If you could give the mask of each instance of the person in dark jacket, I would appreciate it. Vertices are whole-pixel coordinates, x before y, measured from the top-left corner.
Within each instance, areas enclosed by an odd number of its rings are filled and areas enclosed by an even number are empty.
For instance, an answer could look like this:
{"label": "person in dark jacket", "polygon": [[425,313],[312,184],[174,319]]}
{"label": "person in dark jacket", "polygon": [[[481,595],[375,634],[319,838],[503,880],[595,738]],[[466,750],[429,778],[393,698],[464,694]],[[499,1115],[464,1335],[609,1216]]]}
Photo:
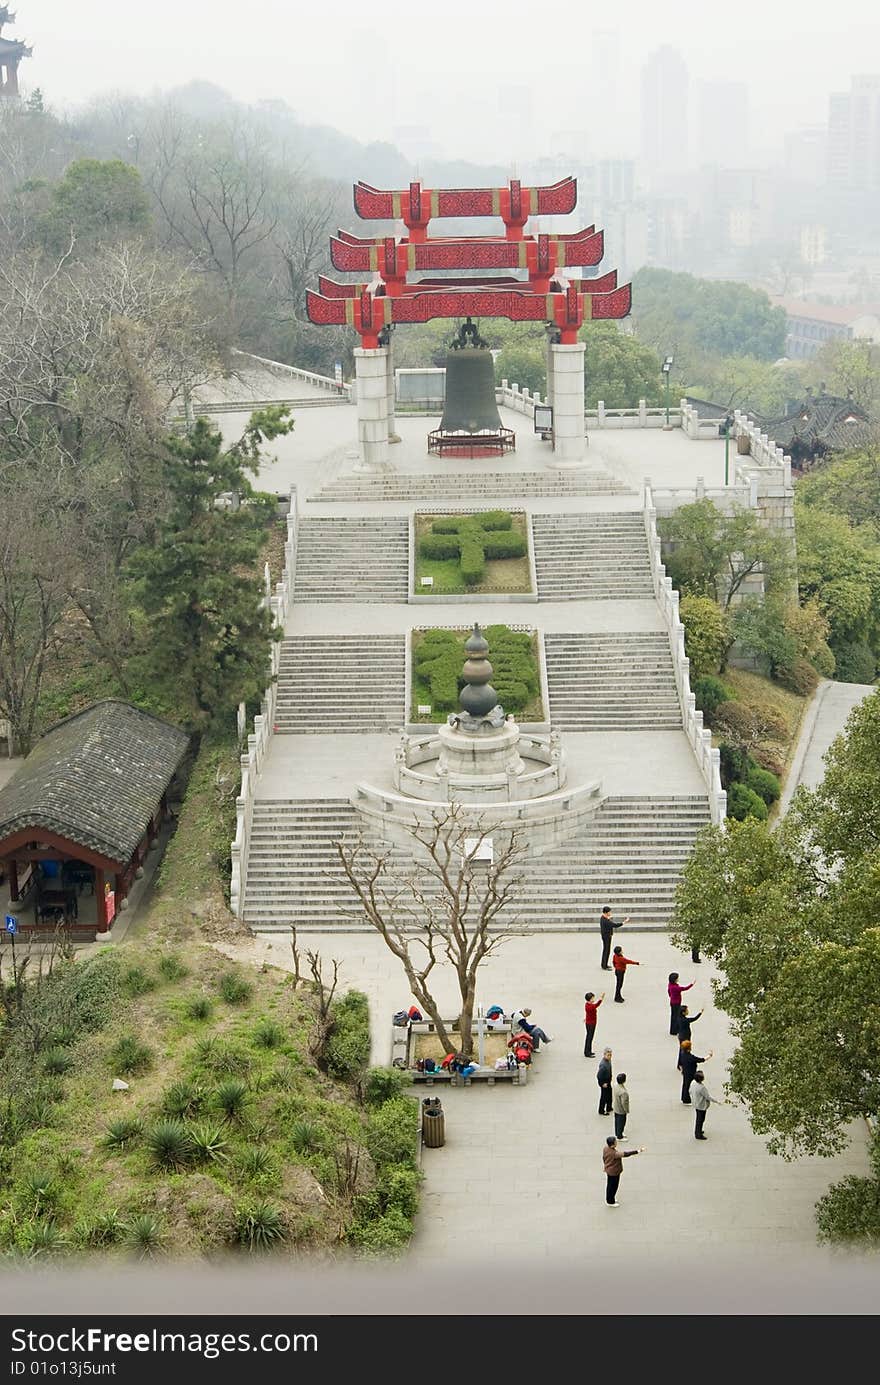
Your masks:
{"label": "person in dark jacket", "polygon": [[603,1052],[603,1057],[597,1068],[597,1081],[600,1090],[598,1110],[599,1115],[611,1114],[612,1108],[612,1049],[606,1048]]}
{"label": "person in dark jacket", "polygon": [[629,917],[624,918],[620,926],[615,923],[610,906],[604,906],[600,918],[600,930],[602,942],[601,969],[610,971],[609,959],[614,929],[629,922]]}
{"label": "person in dark jacket", "polygon": [[590,1058],[594,1056],[592,1045],[597,1023],[597,1011],[605,997],[605,992],[596,1000],[594,992],[590,991],[585,994],[585,1033],[584,1056]]}
{"label": "person in dark jacket", "polygon": [[682,1074],[681,1102],[685,1104],[691,1104],[690,1087],[701,1064],[712,1058],[714,1050],[709,1050],[708,1054],[704,1057],[693,1054],[690,1040],[686,1040],[681,1044],[678,1067]]}
{"label": "person in dark jacket", "polygon": [[622,1171],[622,1160],[645,1151],[644,1148],[632,1149],[627,1151],[619,1150],[617,1146],[617,1137],[609,1136],[603,1149],[603,1166],[606,1177],[606,1203],[610,1206],[616,1206],[616,1195]]}
{"label": "person in dark jacket", "polygon": [[691,1017],[688,1005],[682,1005],[679,1020],[679,1025],[678,1034],[680,1043],[684,1040],[692,1038],[691,1029],[692,1024],[697,1022],[705,1011],[701,1011]]}

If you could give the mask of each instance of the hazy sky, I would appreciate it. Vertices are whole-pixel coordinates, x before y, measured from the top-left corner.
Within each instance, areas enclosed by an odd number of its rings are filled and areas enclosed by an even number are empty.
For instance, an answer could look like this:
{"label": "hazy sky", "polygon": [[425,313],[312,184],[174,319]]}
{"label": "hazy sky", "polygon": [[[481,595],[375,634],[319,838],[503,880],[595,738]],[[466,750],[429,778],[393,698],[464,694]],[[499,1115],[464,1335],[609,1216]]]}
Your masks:
{"label": "hazy sky", "polygon": [[[87,0],[17,0],[18,23],[6,32],[34,44],[34,57],[21,69],[26,86],[40,85],[51,105],[65,105],[114,88],[146,92],[200,78],[216,83],[243,99],[284,98],[306,122],[328,123],[362,139],[390,139],[407,127],[421,126],[443,155],[502,162],[563,150],[582,131],[606,152],[637,152],[640,67],[649,52],[664,41],[680,48],[693,80],[737,80],[749,83],[754,153],[772,148],[786,130],[826,119],[829,90],[845,89],[853,72],[880,72],[880,21],[875,0],[836,0],[833,5],[797,0],[729,0],[721,6],[693,0],[621,0],[594,6],[581,0],[414,0],[335,0],[331,3],[271,0]],[[596,108],[606,112],[603,129]]]}

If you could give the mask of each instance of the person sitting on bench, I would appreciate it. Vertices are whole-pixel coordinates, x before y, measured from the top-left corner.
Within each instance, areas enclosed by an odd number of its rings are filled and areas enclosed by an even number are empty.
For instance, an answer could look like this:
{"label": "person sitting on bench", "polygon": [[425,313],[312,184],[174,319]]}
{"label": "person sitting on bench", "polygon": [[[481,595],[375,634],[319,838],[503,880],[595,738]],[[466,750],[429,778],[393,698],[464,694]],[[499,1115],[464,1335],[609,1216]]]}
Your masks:
{"label": "person sitting on bench", "polygon": [[549,1043],[553,1041],[542,1028],[532,1023],[529,1018],[532,1012],[528,1006],[513,1012],[512,1021],[513,1025],[517,1026],[532,1038],[535,1051],[537,1052],[541,1042]]}

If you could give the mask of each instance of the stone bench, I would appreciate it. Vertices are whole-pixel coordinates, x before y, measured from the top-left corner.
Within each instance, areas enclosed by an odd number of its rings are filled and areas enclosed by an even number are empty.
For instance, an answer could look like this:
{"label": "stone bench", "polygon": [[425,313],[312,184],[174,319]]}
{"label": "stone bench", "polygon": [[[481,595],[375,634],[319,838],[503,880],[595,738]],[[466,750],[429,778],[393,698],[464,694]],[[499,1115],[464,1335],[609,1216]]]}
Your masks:
{"label": "stone bench", "polygon": [[477,1081],[484,1082],[488,1085],[493,1085],[497,1081],[509,1081],[514,1085],[527,1085],[528,1065],[522,1064],[517,1068],[479,1069],[463,1079],[462,1074],[445,1071],[423,1072],[414,1069],[408,1073],[413,1083],[419,1083],[431,1086],[436,1082],[453,1086],[468,1086]]}

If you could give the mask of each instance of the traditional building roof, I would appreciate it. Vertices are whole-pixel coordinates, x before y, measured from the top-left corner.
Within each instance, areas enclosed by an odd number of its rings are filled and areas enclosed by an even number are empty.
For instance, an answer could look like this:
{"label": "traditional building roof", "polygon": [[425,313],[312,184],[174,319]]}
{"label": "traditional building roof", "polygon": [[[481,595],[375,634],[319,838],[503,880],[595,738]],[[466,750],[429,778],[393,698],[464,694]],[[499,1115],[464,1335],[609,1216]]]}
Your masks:
{"label": "traditional building roof", "polygon": [[831,452],[849,450],[872,445],[880,440],[880,425],[851,399],[830,395],[823,391],[816,395],[810,394],[802,401],[789,407],[785,415],[775,418],[757,418],[761,429],[796,462],[807,457],[813,459]]}
{"label": "traditional building roof", "polygon": [[188,735],[168,722],[119,700],[107,698],[58,723],[38,743],[0,793],[0,841],[28,828],[45,830],[86,847],[116,863],[128,864],[188,748]]}
{"label": "traditional building roof", "polygon": [[692,407],[700,418],[709,420],[722,419],[733,413],[732,408],[691,396],[686,396],[687,403]]}

